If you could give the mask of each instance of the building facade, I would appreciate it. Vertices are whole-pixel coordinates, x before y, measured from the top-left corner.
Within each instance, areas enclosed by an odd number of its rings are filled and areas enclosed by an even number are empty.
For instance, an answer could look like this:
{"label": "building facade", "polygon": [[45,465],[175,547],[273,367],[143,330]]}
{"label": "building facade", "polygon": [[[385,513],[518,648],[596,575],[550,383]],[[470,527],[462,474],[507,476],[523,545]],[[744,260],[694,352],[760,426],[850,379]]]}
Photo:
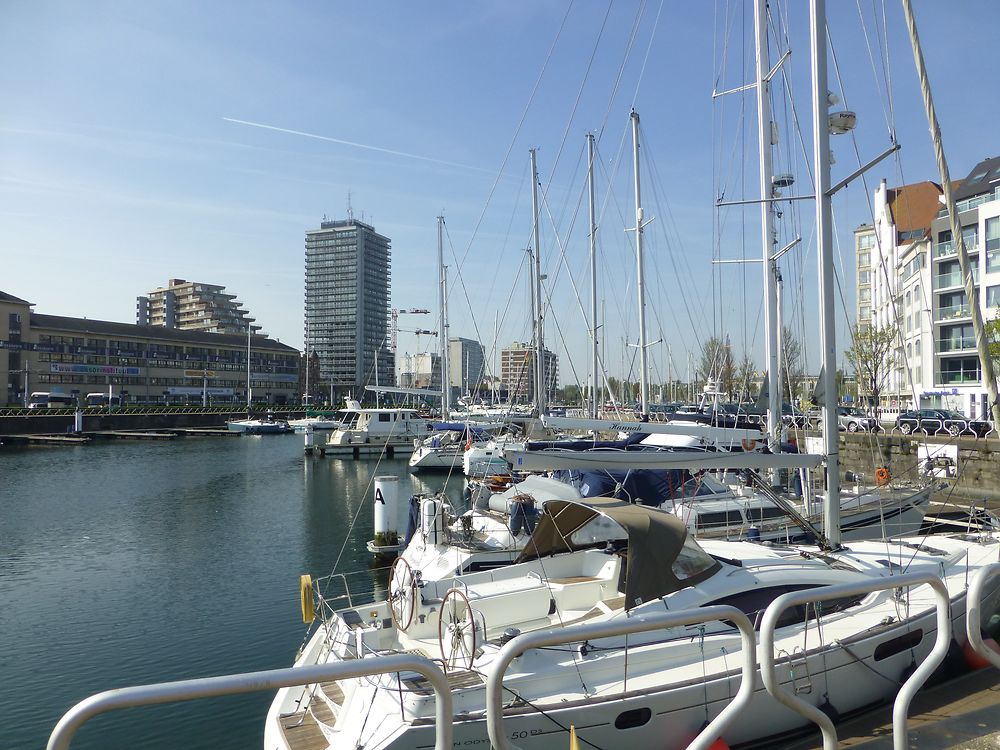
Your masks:
{"label": "building facade", "polygon": [[[916,408],[930,384],[933,370],[932,362],[930,300],[931,276],[931,223],[940,206],[941,187],[930,180],[890,189],[883,179],[874,194],[875,225],[863,225],[855,231],[855,247],[857,263],[857,324],[862,330],[870,326],[899,332],[888,363],[888,377],[881,390],[881,407],[888,409]],[[860,379],[856,385],[862,400],[871,397],[871,384]]]}
{"label": "building facade", "polygon": [[369,225],[353,219],[322,222],[320,228],[305,233],[305,338],[307,351],[316,353],[320,360],[320,375],[337,399],[350,394],[361,399],[366,385],[390,386],[395,384],[394,354],[391,350],[389,293],[391,261],[390,239],[379,234]]}
{"label": "building facade", "polygon": [[478,395],[484,397],[486,395],[477,393],[481,388],[486,375],[484,351],[480,342],[470,339],[459,337],[450,337],[449,342],[449,358],[450,380],[454,391],[461,397]]}
{"label": "building facade", "polygon": [[[934,386],[925,405],[959,409],[969,418],[989,418],[988,394],[983,379],[972,328],[970,301],[966,293],[946,208],[942,207],[933,221],[933,269],[932,282],[934,323],[933,328]],[[979,304],[984,320],[996,319],[1000,305],[1000,156],[980,162],[953,192],[963,239],[978,292]]]}
{"label": "building facade", "polygon": [[[960,270],[950,222],[939,185],[929,182],[889,189],[883,180],[875,194],[875,226],[863,225],[854,232],[857,257],[857,318],[859,325],[895,326],[899,333],[890,382],[880,405],[890,408],[944,408],[957,410],[972,418],[988,417],[988,395],[984,386],[971,321],[971,309]],[[996,319],[1000,305],[1000,157],[979,162],[966,179],[953,183],[958,218],[978,292],[980,309],[985,320]],[[859,392],[864,396],[867,384],[858,382]]]}
{"label": "building facade", "polygon": [[255,320],[233,294],[226,293],[224,286],[174,279],[170,279],[166,287],[155,289],[137,298],[136,311],[136,324],[177,329],[246,336],[249,331],[256,333],[261,330],[261,326],[253,324]]}
{"label": "building facade", "polygon": [[397,381],[400,387],[424,389],[435,391],[440,391],[440,361],[438,353],[424,352],[415,354],[403,354],[398,359],[398,366]]}
{"label": "building facade", "polygon": [[247,336],[201,332],[36,313],[31,310],[31,303],[0,291],[0,317],[7,322],[6,335],[0,342],[0,381],[6,384],[6,405],[23,406],[32,392],[56,392],[84,396],[88,393],[111,393],[121,396],[124,403],[201,403],[203,398],[214,403],[247,403],[249,378],[251,400],[256,403],[295,404],[298,388],[299,353],[294,348],[262,336],[252,336],[248,355]]}
{"label": "building facade", "polygon": [[[507,391],[511,401],[517,403],[532,403],[535,399],[534,369],[535,349],[528,343],[515,343],[501,351],[501,380]],[[547,397],[550,402],[554,398],[558,374],[558,361],[555,354],[546,349],[544,353],[543,371]]]}

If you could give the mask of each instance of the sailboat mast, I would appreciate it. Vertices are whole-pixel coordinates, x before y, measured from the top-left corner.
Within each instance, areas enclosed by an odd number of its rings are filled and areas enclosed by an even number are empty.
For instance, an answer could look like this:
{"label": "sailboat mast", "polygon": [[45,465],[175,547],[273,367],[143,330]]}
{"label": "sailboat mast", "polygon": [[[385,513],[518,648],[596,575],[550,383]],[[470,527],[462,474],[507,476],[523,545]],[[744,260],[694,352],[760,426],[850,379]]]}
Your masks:
{"label": "sailboat mast", "polygon": [[536,149],[530,149],[530,156],[532,179],[533,239],[534,251],[534,272],[533,287],[536,304],[534,325],[535,329],[535,400],[539,415],[543,414],[546,405],[545,353],[543,335],[543,304],[541,292],[540,235],[539,216],[538,179],[536,157]]}
{"label": "sailboat mast", "polygon": [[443,216],[437,216],[437,253],[439,276],[439,307],[440,315],[439,326],[440,356],[442,399],[442,418],[448,420],[450,411],[450,375],[447,315],[446,268],[443,261],[443,230],[444,220]]}
{"label": "sailboat mast", "polygon": [[304,405],[309,405],[309,331],[308,320],[307,318],[305,329],[306,334],[305,337],[305,389],[302,400]]}
{"label": "sailboat mast", "polygon": [[588,151],[588,181],[589,203],[590,239],[591,291],[591,339],[592,349],[591,356],[590,391],[589,411],[591,419],[596,419],[598,414],[599,364],[598,348],[597,293],[596,216],[594,174],[594,136],[591,132],[586,135]]}
{"label": "sailboat mast", "polygon": [[648,414],[648,370],[645,313],[645,291],[643,269],[643,211],[641,203],[639,157],[639,115],[633,110],[630,115],[632,124],[633,147],[636,237],[637,283],[639,326],[640,386],[640,407],[642,415]]}
{"label": "sailboat mast", "polygon": [[768,440],[769,448],[775,453],[780,451],[782,389],[778,353],[778,331],[781,324],[777,314],[776,273],[776,261],[772,260],[774,249],[773,206],[770,200],[773,194],[772,181],[772,127],[768,77],[770,70],[767,27],[767,0],[756,0],[754,10],[754,21],[756,40],[756,84],[760,182],[764,301],[764,329],[766,369],[769,376],[767,410]]}
{"label": "sailboat mast", "polygon": [[830,162],[827,72],[827,45],[825,0],[811,0],[810,26],[811,40],[812,94],[816,211],[816,234],[818,245],[820,296],[821,353],[820,388],[824,395],[822,428],[823,446],[826,457],[826,501],[824,505],[824,531],[834,549],[840,545],[840,491],[838,429],[836,410],[837,394],[835,388],[836,355],[834,295],[834,269],[832,253],[832,233],[830,185]]}
{"label": "sailboat mast", "polygon": [[251,407],[252,398],[251,381],[251,366],[250,362],[251,358],[251,324],[248,319],[247,351],[247,404],[248,414]]}

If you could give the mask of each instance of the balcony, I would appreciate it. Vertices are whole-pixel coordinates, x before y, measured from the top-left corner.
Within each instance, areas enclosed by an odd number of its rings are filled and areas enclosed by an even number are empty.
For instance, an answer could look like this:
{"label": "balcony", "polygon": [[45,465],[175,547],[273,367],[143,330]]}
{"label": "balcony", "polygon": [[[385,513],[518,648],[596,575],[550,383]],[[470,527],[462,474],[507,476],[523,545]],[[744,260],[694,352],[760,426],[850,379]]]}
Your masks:
{"label": "balcony", "polygon": [[[934,276],[934,290],[952,287],[964,286],[962,274],[958,270],[950,273],[940,274]],[[979,280],[979,274],[978,265],[974,265],[972,275],[974,283],[978,284]]]}
{"label": "balcony", "polygon": [[936,351],[939,353],[947,353],[971,350],[975,350],[976,344],[974,337],[964,337],[962,338],[952,338],[940,339],[936,341]]}
{"label": "balcony", "polygon": [[956,255],[956,251],[951,240],[946,242],[936,243],[933,248],[933,258],[936,259]]}
{"label": "balcony", "polygon": [[980,380],[978,371],[955,371],[951,372],[943,372],[939,373],[937,383],[941,385],[979,384]]}
{"label": "balcony", "polygon": [[960,305],[954,305],[946,307],[940,307],[934,311],[934,321],[959,319],[960,318],[966,318],[971,316],[971,310],[969,304],[962,304]]}

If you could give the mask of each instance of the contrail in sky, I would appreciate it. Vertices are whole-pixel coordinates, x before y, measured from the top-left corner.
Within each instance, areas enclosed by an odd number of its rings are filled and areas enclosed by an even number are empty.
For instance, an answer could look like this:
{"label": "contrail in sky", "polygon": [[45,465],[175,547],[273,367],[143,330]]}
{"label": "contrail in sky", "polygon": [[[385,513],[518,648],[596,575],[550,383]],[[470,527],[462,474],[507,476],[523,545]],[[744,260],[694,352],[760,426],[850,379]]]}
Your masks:
{"label": "contrail in sky", "polygon": [[484,172],[492,174],[492,170],[415,154],[408,153],[370,145],[363,144],[321,135],[227,117],[223,117],[223,121],[284,133],[306,137],[358,148],[444,165],[456,167],[464,169]]}

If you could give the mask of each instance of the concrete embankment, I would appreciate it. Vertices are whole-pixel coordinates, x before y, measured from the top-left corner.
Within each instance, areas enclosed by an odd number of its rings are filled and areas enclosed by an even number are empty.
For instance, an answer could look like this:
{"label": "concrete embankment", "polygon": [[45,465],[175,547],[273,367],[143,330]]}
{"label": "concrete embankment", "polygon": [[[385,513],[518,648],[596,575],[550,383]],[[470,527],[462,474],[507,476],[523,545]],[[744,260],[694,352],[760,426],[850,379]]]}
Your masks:
{"label": "concrete embankment", "polygon": [[860,473],[868,484],[873,483],[875,469],[881,466],[888,468],[894,478],[915,481],[927,476],[929,471],[950,485],[949,493],[952,498],[994,506],[1000,503],[1000,439],[994,436],[988,438],[912,435],[904,436],[882,433],[874,435],[867,433],[842,433],[839,440],[842,477],[848,472]]}

